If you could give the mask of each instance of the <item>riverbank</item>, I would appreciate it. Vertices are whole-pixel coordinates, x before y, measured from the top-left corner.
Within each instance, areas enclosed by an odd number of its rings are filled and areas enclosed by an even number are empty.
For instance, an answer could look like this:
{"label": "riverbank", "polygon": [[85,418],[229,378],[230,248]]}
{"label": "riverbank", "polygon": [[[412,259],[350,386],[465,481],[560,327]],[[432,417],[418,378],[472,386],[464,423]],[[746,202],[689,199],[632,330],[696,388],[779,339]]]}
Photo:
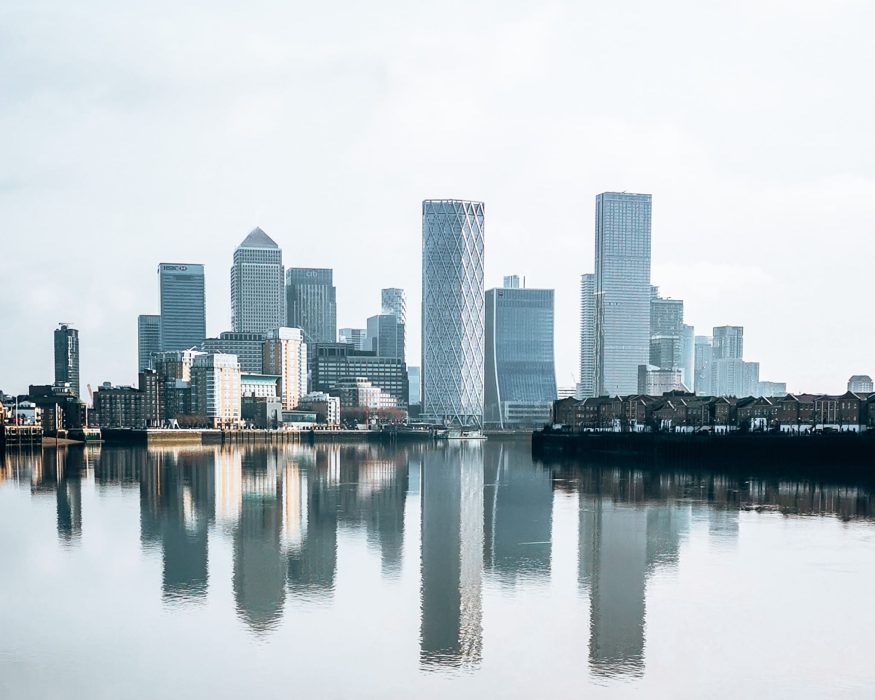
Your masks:
{"label": "riverbank", "polygon": [[149,446],[160,445],[210,445],[233,444],[275,444],[298,443],[307,444],[332,442],[357,443],[429,442],[434,436],[426,431],[326,430],[229,430],[207,429],[103,429],[103,443],[110,445],[115,444]]}

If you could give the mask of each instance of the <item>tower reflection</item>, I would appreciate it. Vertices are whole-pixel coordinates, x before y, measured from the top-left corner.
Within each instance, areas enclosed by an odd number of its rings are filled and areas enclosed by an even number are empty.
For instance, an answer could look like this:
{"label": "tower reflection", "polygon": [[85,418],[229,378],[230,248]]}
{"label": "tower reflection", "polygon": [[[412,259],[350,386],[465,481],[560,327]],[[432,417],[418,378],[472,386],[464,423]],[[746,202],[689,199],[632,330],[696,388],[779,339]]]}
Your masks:
{"label": "tower reflection", "polygon": [[482,651],[483,492],[484,459],[482,446],[478,444],[451,444],[423,453],[421,481],[421,636],[420,659],[424,668],[444,666],[466,667],[480,663]]}

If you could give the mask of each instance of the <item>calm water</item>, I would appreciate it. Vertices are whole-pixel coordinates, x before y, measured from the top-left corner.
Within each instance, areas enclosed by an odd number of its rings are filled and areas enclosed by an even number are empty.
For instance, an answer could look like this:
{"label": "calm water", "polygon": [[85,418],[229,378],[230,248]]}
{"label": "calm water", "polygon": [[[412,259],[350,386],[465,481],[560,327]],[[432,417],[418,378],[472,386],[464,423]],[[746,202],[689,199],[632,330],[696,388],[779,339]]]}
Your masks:
{"label": "calm water", "polygon": [[0,471],[0,698],[577,697],[875,697],[875,500],[865,489],[695,474],[533,463],[527,445],[487,444],[389,449],[360,446],[170,449],[83,448],[7,455]]}

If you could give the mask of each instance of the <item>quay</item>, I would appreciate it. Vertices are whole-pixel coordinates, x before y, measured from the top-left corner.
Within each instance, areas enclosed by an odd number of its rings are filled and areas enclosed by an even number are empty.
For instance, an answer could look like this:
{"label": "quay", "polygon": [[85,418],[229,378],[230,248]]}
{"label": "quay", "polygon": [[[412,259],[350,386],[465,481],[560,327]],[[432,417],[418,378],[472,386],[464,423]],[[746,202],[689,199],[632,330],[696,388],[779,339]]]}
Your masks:
{"label": "quay", "polygon": [[110,445],[116,444],[149,446],[160,445],[211,445],[234,444],[308,444],[337,442],[346,443],[376,443],[423,442],[435,439],[433,431],[417,430],[363,430],[321,429],[289,430],[252,429],[238,430],[206,429],[119,429],[103,428],[102,435],[104,443]]}

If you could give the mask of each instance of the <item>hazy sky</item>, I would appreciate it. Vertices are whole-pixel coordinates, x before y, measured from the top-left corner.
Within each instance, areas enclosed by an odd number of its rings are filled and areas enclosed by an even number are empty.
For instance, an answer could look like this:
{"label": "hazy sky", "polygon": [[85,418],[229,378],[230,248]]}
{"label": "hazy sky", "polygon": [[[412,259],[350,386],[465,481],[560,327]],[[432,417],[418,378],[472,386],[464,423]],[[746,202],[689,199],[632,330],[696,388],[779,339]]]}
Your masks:
{"label": "hazy sky", "polygon": [[791,390],[841,391],[850,373],[875,373],[875,332],[871,311],[875,241],[875,4],[867,0],[690,2],[483,2],[185,3],[51,2],[5,0],[0,5],[0,274],[0,388],[11,392],[53,380],[52,330],[63,319],[80,328],[82,383],[132,383],[136,377],[136,315],[158,312],[157,262],[198,262],[206,264],[208,334],[230,328],[229,271],[234,247],[258,224],[282,246],[285,265],[334,267],[340,327],[358,326],[379,309],[379,288],[398,285],[409,292],[409,364],[419,364],[421,199],[440,196],[485,201],[487,289],[512,272],[527,276],[528,286],[556,288],[556,370],[560,386],[571,384],[578,367],[578,280],[593,264],[594,195],[607,189],[653,193],[653,280],[666,294],[684,299],[687,322],[709,335],[712,325],[744,324],[746,359],[761,361],[761,379],[786,380]]}

